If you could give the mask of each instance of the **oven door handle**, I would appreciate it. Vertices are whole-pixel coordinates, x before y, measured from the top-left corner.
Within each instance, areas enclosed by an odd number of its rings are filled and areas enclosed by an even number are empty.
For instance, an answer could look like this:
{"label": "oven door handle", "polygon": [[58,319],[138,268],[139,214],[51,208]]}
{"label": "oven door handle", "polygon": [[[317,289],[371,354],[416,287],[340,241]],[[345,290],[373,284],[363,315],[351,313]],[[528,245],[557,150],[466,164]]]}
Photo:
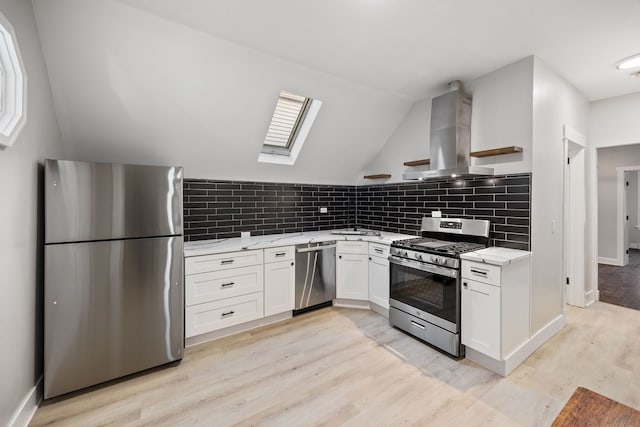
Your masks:
{"label": "oven door handle", "polygon": [[448,277],[453,278],[458,278],[458,270],[447,268],[425,263],[409,260],[394,256],[389,256],[388,259],[391,264],[394,264],[409,267],[414,269]]}

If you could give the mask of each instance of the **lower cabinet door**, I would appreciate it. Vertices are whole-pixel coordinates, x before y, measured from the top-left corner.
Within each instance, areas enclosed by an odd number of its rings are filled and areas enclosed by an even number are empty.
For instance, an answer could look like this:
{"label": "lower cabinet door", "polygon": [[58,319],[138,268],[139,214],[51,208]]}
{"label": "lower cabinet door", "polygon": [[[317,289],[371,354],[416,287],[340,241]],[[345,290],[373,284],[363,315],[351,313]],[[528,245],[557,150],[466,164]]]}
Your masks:
{"label": "lower cabinet door", "polygon": [[369,260],[369,301],[385,308],[389,308],[389,261],[385,258],[381,257],[371,256]]}
{"label": "lower cabinet door", "polygon": [[501,296],[499,287],[462,278],[462,289],[461,300],[462,310],[461,314],[462,332],[462,344],[497,360],[501,360]]}
{"label": "lower cabinet door", "polygon": [[236,325],[246,322],[258,319],[263,317],[264,309],[263,293],[259,292],[220,300],[186,307],[185,312],[185,333],[186,337],[190,337]]}
{"label": "lower cabinet door", "polygon": [[293,310],[295,297],[295,265],[293,261],[283,261],[279,262],[269,263],[264,265],[264,306],[265,316],[268,316]]}
{"label": "lower cabinet door", "polygon": [[368,254],[343,254],[337,255],[336,270],[336,294],[337,298],[368,301],[368,291],[369,287],[368,280]]}

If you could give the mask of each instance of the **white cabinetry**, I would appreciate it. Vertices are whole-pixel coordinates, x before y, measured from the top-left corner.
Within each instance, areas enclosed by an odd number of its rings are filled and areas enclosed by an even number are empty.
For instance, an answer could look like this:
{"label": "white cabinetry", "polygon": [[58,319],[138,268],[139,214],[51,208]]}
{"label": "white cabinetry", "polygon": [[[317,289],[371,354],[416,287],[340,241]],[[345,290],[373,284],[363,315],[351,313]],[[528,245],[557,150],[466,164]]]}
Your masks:
{"label": "white cabinetry", "polygon": [[290,311],[294,309],[295,290],[295,247],[287,247],[285,248],[277,248],[265,249],[264,280],[264,315],[268,316],[285,312]]}
{"label": "white cabinetry", "polygon": [[389,251],[389,246],[375,243],[369,243],[369,269],[368,273],[369,283],[369,301],[385,309],[389,309],[389,263],[388,259]]}
{"label": "white cabinetry", "polygon": [[263,278],[263,250],[247,251],[189,257],[185,259],[185,334],[187,338],[225,328],[264,317]]}
{"label": "white cabinetry", "polygon": [[338,299],[346,299],[367,301],[369,294],[369,267],[368,242],[356,241],[337,241],[337,248],[336,277],[336,295]]}
{"label": "white cabinetry", "polygon": [[[530,252],[501,248],[489,248],[462,255],[461,336],[462,342],[467,348],[466,357],[502,375],[506,375],[522,361],[511,357],[530,339]],[[507,363],[510,358],[520,361]]]}
{"label": "white cabinetry", "polygon": [[500,287],[463,278],[462,299],[462,344],[475,349],[495,359],[501,359],[501,302]]}

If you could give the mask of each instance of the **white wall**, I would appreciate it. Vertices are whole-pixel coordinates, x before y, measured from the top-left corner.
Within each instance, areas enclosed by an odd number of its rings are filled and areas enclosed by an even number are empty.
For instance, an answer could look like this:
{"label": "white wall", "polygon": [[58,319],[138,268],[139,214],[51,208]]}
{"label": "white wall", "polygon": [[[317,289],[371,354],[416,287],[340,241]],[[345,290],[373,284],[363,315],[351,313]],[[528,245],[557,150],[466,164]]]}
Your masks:
{"label": "white wall", "polygon": [[533,69],[534,57],[530,56],[519,61],[496,70],[472,81],[468,85],[469,92],[473,97],[472,124],[471,129],[471,151],[478,151],[507,146],[519,146],[523,148],[523,152],[514,154],[472,159],[472,164],[493,167],[495,174],[502,174],[528,172],[532,171],[532,151]]}
{"label": "white wall", "polygon": [[[431,98],[440,94],[436,93],[413,105],[408,113],[376,156],[363,170],[360,176],[360,184],[373,183],[362,178],[363,176],[371,174],[387,173],[393,176],[389,179],[382,182],[401,182],[403,173],[408,170],[403,164],[404,162],[429,158],[429,137],[431,106]],[[429,166],[412,167],[411,171],[426,170]],[[374,182],[381,182],[379,179]]]}
{"label": "white wall", "polygon": [[[360,170],[379,150],[408,111],[411,103],[392,94],[307,68],[224,40],[187,26],[113,0],[35,0],[34,4],[63,138],[69,143],[77,159],[85,160],[183,165],[186,177],[271,181],[353,184]],[[256,163],[278,95],[282,89],[319,99],[324,103],[295,166]]]}
{"label": "white wall", "polygon": [[637,114],[640,110],[640,92],[632,94],[596,101],[591,104],[590,133],[591,146],[595,148],[640,143],[640,121]]}
{"label": "white wall", "polygon": [[[523,153],[491,157],[479,159],[472,158],[472,164],[493,167],[496,174],[531,172],[531,137],[533,57],[528,57],[515,63],[508,65],[465,84],[465,91],[473,96],[471,135],[471,151],[476,151],[514,145],[523,147]],[[445,84],[441,92],[427,93],[424,99],[414,104],[405,118],[396,129],[377,156],[364,168],[362,175],[381,173],[389,173],[393,175],[387,182],[400,182],[404,172],[420,170],[422,168],[407,168],[402,164],[407,161],[429,158],[429,140],[431,105],[432,98],[447,91]]]}
{"label": "white wall", "polygon": [[41,231],[38,226],[39,193],[38,165],[45,157],[62,157],[59,131],[54,114],[49,84],[36,27],[31,2],[23,0],[0,0],[0,9],[14,28],[25,66],[28,80],[27,122],[14,147],[0,152],[0,222],[3,228],[0,248],[0,350],[0,425],[7,425],[20,403],[29,393],[42,373],[42,305],[39,301],[42,296],[41,271],[36,271],[41,251]]}
{"label": "white wall", "polygon": [[[623,166],[640,166],[640,143],[617,147],[598,148],[597,188],[598,236],[598,257],[616,259],[618,246],[622,244],[617,237],[617,168]],[[633,228],[634,223],[630,222],[630,227]]]}
{"label": "white wall", "polygon": [[[587,157],[588,165],[588,211],[588,235],[589,241],[588,245],[593,254],[594,258],[605,257],[600,251],[601,237],[610,238],[610,234],[599,230],[600,225],[608,220],[602,221],[599,217],[599,199],[601,195],[599,189],[598,176],[599,158],[597,148],[621,146],[640,143],[640,124],[637,113],[640,109],[640,92],[637,93],[591,102],[589,125],[589,136]],[[592,279],[592,289],[596,290],[597,278],[597,264],[593,263],[590,275]],[[604,246],[609,247],[611,243],[605,242]],[[605,254],[610,254],[609,249],[605,249]]]}
{"label": "white wall", "polygon": [[532,332],[537,331],[563,312],[563,170],[565,161],[563,143],[563,126],[567,125],[583,134],[587,134],[589,107],[589,101],[569,83],[557,74],[540,59],[535,58],[533,76],[533,119],[532,188],[531,247],[533,252],[532,273]]}

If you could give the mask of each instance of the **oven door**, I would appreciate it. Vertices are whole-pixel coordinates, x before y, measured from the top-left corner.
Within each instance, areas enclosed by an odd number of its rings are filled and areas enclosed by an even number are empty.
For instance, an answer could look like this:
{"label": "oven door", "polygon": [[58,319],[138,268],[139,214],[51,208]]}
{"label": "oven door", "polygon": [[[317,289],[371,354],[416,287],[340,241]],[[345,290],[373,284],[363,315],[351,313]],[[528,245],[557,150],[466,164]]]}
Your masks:
{"label": "oven door", "polygon": [[458,270],[405,259],[390,255],[390,304],[395,307],[412,315],[423,319],[454,333],[459,333],[460,305],[460,286]]}

